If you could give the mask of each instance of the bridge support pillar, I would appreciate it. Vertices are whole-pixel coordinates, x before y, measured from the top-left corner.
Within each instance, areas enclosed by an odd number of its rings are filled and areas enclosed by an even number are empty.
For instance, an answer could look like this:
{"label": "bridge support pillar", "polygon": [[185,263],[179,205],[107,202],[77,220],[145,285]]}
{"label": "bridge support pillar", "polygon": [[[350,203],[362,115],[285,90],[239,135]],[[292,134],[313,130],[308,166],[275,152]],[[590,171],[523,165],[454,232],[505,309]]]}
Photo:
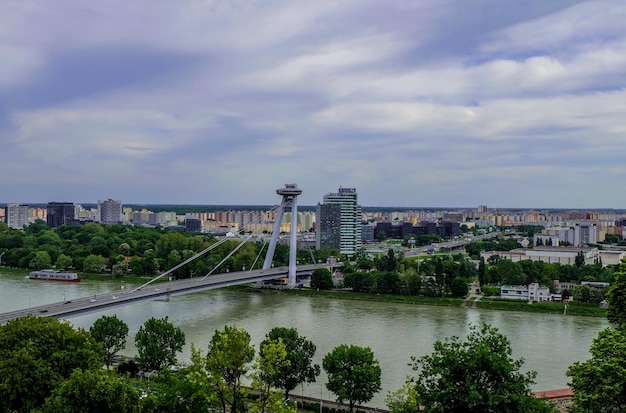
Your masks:
{"label": "bridge support pillar", "polygon": [[296,264],[297,242],[297,196],[301,194],[302,190],[298,189],[296,184],[286,184],[285,187],[276,190],[277,194],[282,196],[282,201],[279,207],[275,221],[269,246],[264,263],[263,268],[267,269],[271,267],[277,241],[280,233],[280,229],[284,213],[286,208],[291,208],[291,220],[289,266],[289,285],[293,287],[296,283]]}

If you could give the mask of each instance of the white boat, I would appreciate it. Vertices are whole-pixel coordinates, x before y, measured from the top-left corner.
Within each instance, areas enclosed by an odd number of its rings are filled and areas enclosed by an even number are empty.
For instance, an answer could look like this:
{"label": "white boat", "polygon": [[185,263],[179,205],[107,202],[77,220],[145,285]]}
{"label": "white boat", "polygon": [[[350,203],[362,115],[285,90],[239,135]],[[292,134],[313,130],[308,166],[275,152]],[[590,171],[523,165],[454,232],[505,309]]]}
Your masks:
{"label": "white boat", "polygon": [[81,280],[77,273],[69,272],[62,272],[50,269],[45,269],[38,271],[34,271],[29,274],[29,279],[40,280],[58,281],[69,282],[80,282]]}

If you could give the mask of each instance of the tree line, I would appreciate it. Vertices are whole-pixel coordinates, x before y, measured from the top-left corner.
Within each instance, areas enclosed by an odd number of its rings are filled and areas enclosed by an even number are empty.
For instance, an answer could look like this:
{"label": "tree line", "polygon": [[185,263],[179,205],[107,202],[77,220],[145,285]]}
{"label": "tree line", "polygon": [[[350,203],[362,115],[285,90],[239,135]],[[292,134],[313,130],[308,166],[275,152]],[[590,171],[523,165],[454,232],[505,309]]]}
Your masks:
{"label": "tree line", "polygon": [[[51,228],[41,219],[21,230],[11,229],[4,223],[0,223],[0,243],[1,265],[18,268],[36,270],[54,267],[61,270],[73,270],[91,273],[106,273],[116,277],[127,276],[153,276],[180,263],[217,242],[213,236],[176,231],[166,228],[149,228],[124,225],[112,225],[93,223],[81,225],[67,225]],[[232,257],[226,258],[241,241],[233,240],[220,244],[206,254],[174,272],[173,278],[188,278],[194,276],[206,275],[211,269],[215,272],[239,271],[262,265],[263,260],[256,258],[263,252],[264,244],[260,242],[248,242]],[[328,257],[338,255],[337,251],[323,250],[299,250],[297,258],[302,263],[325,262]],[[273,260],[277,266],[287,265],[289,255],[288,246],[277,244]]]}
{"label": "tree line", "polygon": [[[109,369],[116,353],[125,348],[128,329],[126,323],[114,316],[104,316],[95,321],[89,331],[73,328],[69,323],[51,318],[29,316],[14,320],[0,327],[0,410],[10,412],[74,412],[79,411],[158,412],[219,411],[226,412],[273,412],[296,413],[296,406],[288,400],[289,393],[302,384],[314,382],[322,369],[312,361],[317,347],[294,328],[276,327],[270,330],[256,352],[248,332],[235,326],[226,326],[221,330],[216,330],[205,351],[192,345],[191,361],[187,364],[178,364],[177,355],[185,344],[185,334],[166,318],[149,318],[135,335],[136,357],[119,365],[116,372]],[[357,404],[369,401],[381,388],[381,369],[371,349],[342,343],[323,357],[322,367],[328,376],[327,389],[334,393],[338,402],[346,402],[352,411]],[[150,375],[149,389],[136,380]],[[250,384],[244,387],[244,379],[248,379]]]}
{"label": "tree line", "polygon": [[[0,326],[0,407],[1,411],[46,413],[90,411],[141,412],[208,412],[295,413],[298,407],[289,400],[289,393],[301,385],[315,382],[322,368],[327,374],[326,388],[335,395],[337,402],[346,404],[350,411],[367,402],[381,389],[381,367],[370,348],[346,344],[339,345],[323,357],[321,367],[313,362],[316,345],[291,327],[274,327],[255,350],[247,330],[230,325],[216,331],[204,351],[192,344],[191,362],[180,364],[175,357],[185,343],[184,333],[165,318],[150,318],[141,327],[134,338],[138,356],[110,371],[113,356],[125,346],[129,327],[115,316],[104,316],[95,321],[89,331],[74,328],[66,321],[28,316]],[[508,412],[512,411],[553,412],[553,406],[531,395],[530,388],[536,373],[519,371],[524,361],[511,358],[510,343],[498,330],[485,324],[479,328],[474,326],[465,341],[455,337],[435,342],[432,355],[409,359],[417,375],[409,378],[403,387],[387,395],[386,402],[393,412],[417,412],[420,405],[426,411]],[[137,378],[146,377],[145,371],[151,377],[149,382]]]}

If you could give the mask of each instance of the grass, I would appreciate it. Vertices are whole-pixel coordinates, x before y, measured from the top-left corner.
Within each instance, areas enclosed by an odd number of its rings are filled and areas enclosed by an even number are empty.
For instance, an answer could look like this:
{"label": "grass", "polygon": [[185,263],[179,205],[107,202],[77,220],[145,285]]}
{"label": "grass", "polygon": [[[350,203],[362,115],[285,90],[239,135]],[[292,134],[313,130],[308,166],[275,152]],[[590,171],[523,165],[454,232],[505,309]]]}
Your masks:
{"label": "grass", "polygon": [[[515,311],[541,313],[560,314],[564,314],[564,307],[563,303],[535,302],[530,305],[527,301],[492,298],[484,298],[476,302],[476,308],[500,310],[505,311]],[[572,302],[567,305],[567,315],[573,315],[599,317],[606,317],[607,309],[594,304],[588,304],[576,302]]]}
{"label": "grass", "polygon": [[[114,277],[109,274],[86,273],[80,272],[78,274],[80,278],[84,280],[107,281],[116,281],[131,284],[142,284],[152,279],[154,277],[140,277],[134,276]],[[32,270],[18,268],[4,267],[0,267],[0,272],[13,275],[28,275]],[[170,281],[167,277],[162,278],[162,279],[155,281],[156,283]]]}

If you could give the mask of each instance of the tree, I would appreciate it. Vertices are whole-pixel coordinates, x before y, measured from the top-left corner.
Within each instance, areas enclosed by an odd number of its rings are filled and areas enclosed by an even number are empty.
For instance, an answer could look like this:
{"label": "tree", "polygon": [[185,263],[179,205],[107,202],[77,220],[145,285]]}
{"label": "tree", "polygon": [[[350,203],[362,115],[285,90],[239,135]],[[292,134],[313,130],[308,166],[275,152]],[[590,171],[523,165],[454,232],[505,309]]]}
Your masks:
{"label": "tree", "polygon": [[399,294],[402,288],[400,276],[398,272],[392,271],[386,271],[379,273],[375,274],[375,292],[383,294]]}
{"label": "tree", "polygon": [[103,256],[91,254],[85,258],[83,262],[83,271],[93,273],[101,273],[105,263]]}
{"label": "tree", "polygon": [[50,268],[52,264],[52,260],[48,252],[44,251],[37,251],[32,259],[29,261],[28,266],[31,269],[39,270],[41,269]]}
{"label": "tree", "polygon": [[522,270],[521,265],[508,259],[501,259],[495,264],[497,268],[503,284],[512,285],[526,285],[527,283],[526,276]]}
{"label": "tree", "polygon": [[241,388],[241,379],[247,372],[254,357],[254,348],[250,343],[250,335],[245,329],[234,326],[225,326],[222,331],[216,330],[209,344],[206,359],[206,369],[212,377],[217,389],[218,396],[224,413],[243,411],[243,396]]}
{"label": "tree", "polygon": [[185,341],[185,336],[181,329],[169,322],[167,315],[165,318],[157,319],[153,317],[147,320],[139,329],[135,337],[135,343],[138,353],[136,360],[140,367],[146,370],[159,370],[164,366],[172,366],[176,364],[176,353],[181,351]]}
{"label": "tree", "polygon": [[305,383],[314,383],[320,372],[320,366],[312,362],[316,351],[316,347],[314,343],[304,337],[299,335],[296,328],[275,327],[267,334],[265,340],[260,344],[271,341],[281,340],[285,346],[287,354],[286,360],[290,363],[268,377],[273,386],[284,390],[284,399],[288,400],[288,394],[298,386]]}
{"label": "tree", "polygon": [[624,390],[626,386],[626,332],[622,330],[614,330],[609,327],[600,332],[593,342],[590,349],[591,358],[583,362],[577,362],[568,368],[567,374],[571,379],[569,384],[574,391],[574,407],[571,411],[577,413],[587,413],[622,412],[626,411],[626,394]]}
{"label": "tree", "polygon": [[353,412],[355,404],[369,401],[381,388],[381,369],[370,348],[343,344],[338,346],[325,356],[323,360],[323,367],[328,377],[327,389],[335,393],[338,402],[348,401],[351,412]]}
{"label": "tree", "polygon": [[129,329],[127,324],[123,321],[118,319],[116,315],[110,316],[105,315],[95,321],[93,325],[89,330],[91,334],[97,341],[101,343],[105,352],[105,363],[108,369],[113,359],[114,355],[125,347]]}
{"label": "tree", "polygon": [[587,285],[583,285],[583,286],[576,285],[573,289],[573,296],[576,301],[587,303],[590,301],[591,294],[590,290],[591,290]]}
{"label": "tree", "polygon": [[101,369],[104,357],[101,346],[89,333],[82,329],[75,330],[68,322],[46,317],[29,316],[12,320],[8,324],[0,326],[0,412],[29,412],[42,406],[45,399],[61,381],[68,378],[74,369]]}
{"label": "tree", "polygon": [[172,371],[166,368],[161,369],[158,375],[153,376],[150,381],[150,391],[148,395],[141,400],[141,409],[142,413],[161,413],[208,412],[215,406],[214,394],[210,386],[206,385],[205,380],[198,380],[199,376],[196,374],[198,368],[202,369],[203,361],[200,361],[200,365],[196,365],[192,359],[192,363],[189,367],[176,371]]}
{"label": "tree", "polygon": [[478,273],[478,280],[481,286],[481,287],[486,285],[489,283],[489,279],[487,278],[486,269],[486,264],[484,258],[485,257],[481,257],[479,262]]}
{"label": "tree", "polygon": [[281,337],[277,340],[265,340],[261,343],[259,353],[254,366],[254,371],[252,374],[252,389],[260,396],[250,405],[249,410],[253,413],[264,413],[267,409],[273,413],[277,411],[285,412],[289,411],[295,413],[296,409],[295,404],[290,402],[282,397],[282,393],[274,388],[272,379],[279,374],[281,370],[288,367],[290,363],[287,357],[287,351]]}
{"label": "tree", "polygon": [[57,269],[64,270],[65,270],[71,267],[73,262],[72,258],[69,256],[64,254],[60,254],[57,258],[56,262],[55,264]]}
{"label": "tree", "polygon": [[450,286],[450,291],[452,296],[457,298],[460,297],[464,297],[469,292],[469,287],[467,283],[464,279],[460,277],[456,277],[451,281]]}
{"label": "tree", "polygon": [[523,364],[523,359],[515,360],[511,358],[511,349],[508,339],[491,326],[484,323],[480,331],[473,325],[466,340],[462,341],[457,337],[435,342],[433,354],[413,359],[413,369],[419,372],[418,376],[412,379],[417,396],[417,403],[425,407],[424,411],[441,413],[448,412],[486,413],[493,412],[553,412],[552,407],[542,400],[535,398],[532,394],[530,386],[534,383],[535,372],[520,373],[519,369]]}
{"label": "tree", "polygon": [[334,286],[333,282],[332,275],[329,269],[325,268],[319,268],[312,271],[311,277],[310,284],[312,288],[321,289],[330,289]]}
{"label": "tree", "polygon": [[615,280],[609,288],[607,295],[607,300],[609,304],[607,316],[609,321],[616,324],[621,328],[626,328],[626,259],[623,258],[619,266],[619,271],[615,273]]}
{"label": "tree", "polygon": [[409,376],[404,385],[399,389],[393,392],[389,392],[385,399],[385,402],[391,413],[414,413],[420,411],[417,401],[417,396],[415,388]]}
{"label": "tree", "polygon": [[368,292],[373,289],[374,285],[374,278],[372,273],[344,273],[344,287],[349,288],[356,292]]}
{"label": "tree", "polygon": [[578,252],[575,258],[575,266],[580,267],[584,265],[585,263],[585,259],[584,255],[582,251]]}
{"label": "tree", "polygon": [[89,412],[109,412],[132,413],[139,412],[140,391],[125,378],[111,376],[100,370],[82,370],[76,369],[67,380],[61,383],[46,400],[41,412],[46,413]]}

